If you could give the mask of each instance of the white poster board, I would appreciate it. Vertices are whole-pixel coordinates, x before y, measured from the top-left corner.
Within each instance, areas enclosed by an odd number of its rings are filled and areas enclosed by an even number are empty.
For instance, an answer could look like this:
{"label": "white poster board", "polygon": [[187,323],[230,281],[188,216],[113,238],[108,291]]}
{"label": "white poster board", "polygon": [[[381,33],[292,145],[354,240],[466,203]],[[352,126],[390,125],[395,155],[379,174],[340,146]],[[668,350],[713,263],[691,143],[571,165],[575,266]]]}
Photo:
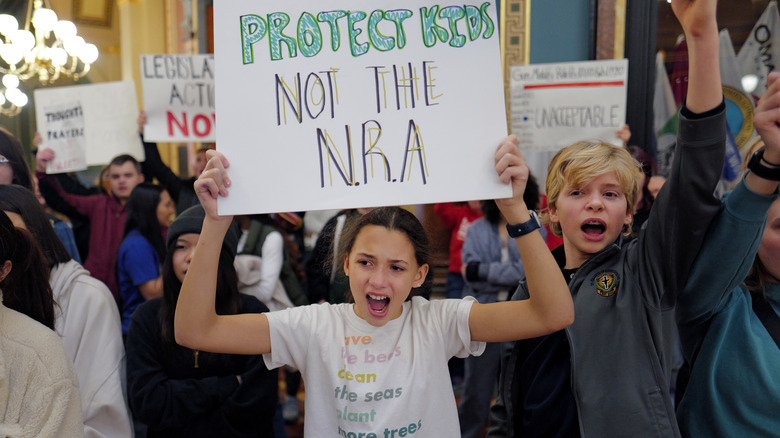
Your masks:
{"label": "white poster board", "polygon": [[197,55],[141,55],[141,79],[143,95],[143,106],[147,116],[147,123],[144,128],[144,140],[154,142],[187,142],[191,141],[212,142],[216,139],[214,125],[215,121],[214,102],[214,59],[212,54],[201,54]]}
{"label": "white poster board", "polygon": [[107,164],[114,157],[121,154],[130,154],[139,161],[143,161],[145,156],[138,132],[137,120],[139,111],[136,99],[134,83],[129,81],[103,83],[62,87],[36,89],[34,92],[37,128],[43,138],[40,148],[51,147],[48,138],[49,123],[46,117],[46,108],[54,108],[79,102],[83,113],[83,135],[85,144],[86,162],[87,166]]}
{"label": "white poster board", "polygon": [[216,108],[220,117],[216,147],[230,159],[231,195],[219,202],[220,214],[238,214],[411,204],[509,197],[512,190],[499,182],[494,169],[494,151],[507,132],[502,80],[497,15],[494,1],[445,7],[429,0],[400,0],[317,2],[281,2],[266,0],[234,0],[215,3]]}
{"label": "white poster board", "polygon": [[84,133],[84,118],[82,106],[79,100],[44,106],[43,111],[46,122],[46,129],[40,132],[46,146],[55,151],[55,158],[47,163],[46,172],[51,174],[87,170],[86,157],[86,143]]}
{"label": "white poster board", "polygon": [[539,184],[543,187],[549,161],[558,150],[579,140],[597,140],[622,145],[615,132],[625,123],[628,68],[628,59],[512,66],[510,84],[511,131],[519,137],[521,150],[526,157],[530,169]]}

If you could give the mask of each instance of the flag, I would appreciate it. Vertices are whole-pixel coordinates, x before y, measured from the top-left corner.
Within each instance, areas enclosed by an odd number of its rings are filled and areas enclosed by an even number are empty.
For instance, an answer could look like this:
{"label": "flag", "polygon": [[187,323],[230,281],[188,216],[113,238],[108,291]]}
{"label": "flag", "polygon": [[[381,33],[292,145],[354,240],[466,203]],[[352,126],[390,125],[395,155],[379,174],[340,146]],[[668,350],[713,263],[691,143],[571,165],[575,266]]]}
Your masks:
{"label": "flag", "polygon": [[663,127],[671,117],[676,115],[677,109],[664,63],[663,54],[659,51],[656,56],[656,68],[653,106],[654,116],[654,134],[660,132]]}
{"label": "flag", "polygon": [[753,101],[744,91],[742,85],[742,74],[738,65],[732,42],[727,29],[722,29],[719,35],[719,62],[723,91],[726,107],[727,128],[728,130],[725,159],[722,178],[730,183],[741,175],[741,159],[739,150],[753,135]]}
{"label": "flag", "polygon": [[673,158],[679,124],[679,120],[678,113],[675,113],[667,122],[657,134],[657,152],[656,159],[658,175],[668,178],[671,172]]}
{"label": "flag", "polygon": [[734,88],[740,92],[744,92],[742,85],[742,78],[743,74],[737,62],[737,58],[735,53],[728,29],[723,28],[719,34],[719,62],[722,85]]}
{"label": "flag", "polygon": [[763,95],[767,87],[767,77],[770,72],[775,70],[776,63],[780,61],[780,17],[776,0],[772,0],[759,18],[737,56],[737,61],[743,75],[753,74],[758,77],[758,86],[751,92],[756,100]]}
{"label": "flag", "polygon": [[656,56],[656,68],[653,105],[654,119],[654,134],[656,138],[656,162],[659,175],[668,176],[671,166],[671,162],[679,123],[675,101],[666,70],[662,53],[658,52]]}

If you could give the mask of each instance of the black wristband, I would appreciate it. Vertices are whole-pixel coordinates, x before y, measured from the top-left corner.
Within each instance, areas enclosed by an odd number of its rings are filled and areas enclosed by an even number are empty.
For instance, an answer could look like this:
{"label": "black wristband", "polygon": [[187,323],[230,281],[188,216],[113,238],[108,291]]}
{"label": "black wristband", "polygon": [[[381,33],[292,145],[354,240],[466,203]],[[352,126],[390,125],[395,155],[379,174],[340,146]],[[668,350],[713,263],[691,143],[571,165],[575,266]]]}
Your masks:
{"label": "black wristband", "polygon": [[748,163],[747,168],[757,176],[772,181],[780,181],[780,167],[771,168],[762,164],[763,156],[766,147],[763,147],[755,152]]}

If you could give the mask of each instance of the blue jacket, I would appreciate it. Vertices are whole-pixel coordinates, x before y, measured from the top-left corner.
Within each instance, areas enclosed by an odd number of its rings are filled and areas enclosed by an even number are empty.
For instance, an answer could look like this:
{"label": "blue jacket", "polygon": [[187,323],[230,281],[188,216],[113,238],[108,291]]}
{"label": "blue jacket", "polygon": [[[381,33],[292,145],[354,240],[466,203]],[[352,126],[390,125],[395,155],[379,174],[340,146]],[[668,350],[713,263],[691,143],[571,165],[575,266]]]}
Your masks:
{"label": "blue jacket", "polygon": [[479,303],[491,303],[497,301],[497,293],[502,290],[514,291],[525,275],[518,248],[513,239],[509,238],[508,247],[509,263],[501,263],[501,252],[502,240],[498,233],[497,227],[483,217],[473,222],[467,232],[462,251],[462,260],[464,264],[478,263],[478,279],[472,280],[467,277],[463,293],[475,297]]}
{"label": "blue jacket", "polygon": [[[723,213],[714,221],[691,272],[690,278],[679,298],[676,313],[684,355],[691,365],[691,377],[677,414],[682,435],[694,437],[757,437],[777,436],[780,430],[780,350],[752,309],[752,299],[757,298],[741,284],[753,263],[760,243],[768,209],[777,196],[761,196],[750,191],[742,181],[724,200]],[[770,282],[766,289],[770,304],[776,313],[780,313],[780,284]]]}

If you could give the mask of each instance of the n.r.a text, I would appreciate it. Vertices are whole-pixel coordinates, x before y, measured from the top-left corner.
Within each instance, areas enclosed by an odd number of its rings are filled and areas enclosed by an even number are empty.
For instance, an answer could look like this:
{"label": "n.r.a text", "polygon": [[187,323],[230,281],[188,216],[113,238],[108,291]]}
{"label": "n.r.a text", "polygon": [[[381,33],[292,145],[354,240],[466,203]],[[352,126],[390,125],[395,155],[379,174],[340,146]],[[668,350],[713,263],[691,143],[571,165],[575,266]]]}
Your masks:
{"label": "n.r.a text", "polygon": [[[327,130],[318,128],[316,133],[320,167],[321,187],[326,187],[325,176],[327,170],[329,186],[333,186],[333,167],[337,172],[346,186],[359,186],[361,182],[356,174],[355,153],[350,125],[345,125],[345,141],[339,146]],[[388,182],[396,182],[400,179],[394,176],[390,162],[379,143],[382,135],[382,126],[377,120],[369,120],[361,125],[361,150],[359,158],[362,165],[362,184],[368,184],[370,174],[370,179],[374,179],[375,164],[383,171],[382,180]],[[417,167],[423,184],[427,183],[428,171],[423,140],[420,128],[413,120],[409,120],[405,143],[394,147],[403,147],[403,162],[395,165],[401,164],[400,182],[411,181],[413,172],[413,168]],[[416,160],[419,166],[414,166]]]}

